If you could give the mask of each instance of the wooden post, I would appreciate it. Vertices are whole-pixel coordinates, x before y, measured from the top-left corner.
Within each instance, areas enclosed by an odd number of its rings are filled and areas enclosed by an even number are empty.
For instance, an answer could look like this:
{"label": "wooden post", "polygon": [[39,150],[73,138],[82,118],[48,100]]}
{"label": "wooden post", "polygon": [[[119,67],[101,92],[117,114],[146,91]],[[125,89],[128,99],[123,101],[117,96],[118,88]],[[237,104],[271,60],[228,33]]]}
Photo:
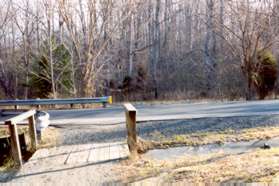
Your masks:
{"label": "wooden post", "polygon": [[137,154],[138,147],[137,146],[137,142],[136,125],[136,109],[131,104],[127,103],[128,104],[124,104],[124,105],[126,112],[126,125],[128,137],[127,136],[127,141],[130,153],[133,154]]}
{"label": "wooden post", "polygon": [[28,121],[29,125],[29,133],[31,141],[31,149],[34,153],[37,149],[37,144],[38,144],[37,140],[36,125],[34,117],[34,115],[33,115],[28,118],[29,123]]}
{"label": "wooden post", "polygon": [[31,110],[26,112],[25,112],[8,120],[5,121],[5,125],[8,125],[10,133],[11,141],[11,154],[15,163],[15,166],[21,168],[23,164],[20,144],[17,128],[17,123],[24,120],[28,118],[29,122],[30,136],[32,135],[31,139],[32,147],[35,147],[36,145],[36,138],[34,141],[34,137],[36,137],[36,133],[32,131],[35,131],[35,127],[34,116],[36,112],[35,110]]}
{"label": "wooden post", "polygon": [[21,168],[23,163],[22,160],[22,156],[21,152],[19,139],[17,129],[17,125],[12,123],[11,121],[6,121],[5,124],[9,126],[9,129],[11,137],[11,151],[13,159],[15,163],[15,166]]}

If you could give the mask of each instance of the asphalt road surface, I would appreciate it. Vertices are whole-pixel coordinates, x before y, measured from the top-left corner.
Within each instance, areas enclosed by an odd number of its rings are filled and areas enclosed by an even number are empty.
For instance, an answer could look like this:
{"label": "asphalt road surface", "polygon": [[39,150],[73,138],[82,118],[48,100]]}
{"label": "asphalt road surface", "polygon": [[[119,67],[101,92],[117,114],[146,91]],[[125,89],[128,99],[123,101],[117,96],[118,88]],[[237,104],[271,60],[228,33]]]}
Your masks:
{"label": "asphalt road surface", "polygon": [[[279,100],[268,100],[266,101],[252,101],[248,102],[244,101],[226,102],[213,102],[213,101],[198,103],[181,103],[149,104],[133,104],[137,110],[137,121],[150,121],[165,120],[184,119],[203,118],[222,117],[249,116],[279,115]],[[73,124],[90,124],[107,125],[125,122],[125,115],[123,106],[119,105],[112,105],[107,108],[91,109],[83,109],[61,110],[51,110],[47,111],[50,115],[50,120],[51,124],[55,125],[64,124],[62,125]],[[0,118],[1,123],[10,116]]]}
{"label": "asphalt road surface", "polygon": [[[248,102],[244,101],[230,102],[214,102],[192,103],[159,104],[134,104],[137,110],[137,121],[171,120],[178,119],[209,118],[207,117],[223,117],[246,116],[250,116],[273,115],[279,114],[279,100],[269,100],[267,101],[252,101]],[[123,107],[120,105],[112,105],[111,107],[103,109],[86,109],[64,110],[56,110],[48,111],[50,115],[51,123],[55,125],[64,124],[95,124],[106,125],[125,122],[125,116]]]}

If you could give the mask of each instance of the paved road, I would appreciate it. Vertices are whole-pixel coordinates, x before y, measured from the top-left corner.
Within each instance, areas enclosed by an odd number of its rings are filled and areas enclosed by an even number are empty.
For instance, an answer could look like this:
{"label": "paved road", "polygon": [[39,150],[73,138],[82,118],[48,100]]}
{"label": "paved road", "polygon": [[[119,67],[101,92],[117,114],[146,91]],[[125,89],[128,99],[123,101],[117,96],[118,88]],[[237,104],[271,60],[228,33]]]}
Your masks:
{"label": "paved road", "polygon": [[[176,119],[207,118],[205,117],[224,117],[243,116],[266,115],[274,115],[279,114],[279,100],[270,100],[266,101],[255,101],[247,102],[243,101],[231,102],[212,102],[194,103],[190,103],[146,104],[134,104],[134,105],[138,111],[137,116],[137,121],[171,120]],[[103,109],[86,109],[78,110],[80,109],[68,110],[52,110],[48,111],[50,115],[51,120],[51,124],[55,125],[66,124],[95,124],[108,125],[125,122],[125,116],[123,107],[120,105],[112,105],[111,107]],[[7,118],[9,117],[0,118],[0,122]]]}
{"label": "paved road", "polygon": [[[214,117],[225,117],[242,116],[265,115],[270,115],[279,114],[279,100],[269,100],[267,101],[255,101],[247,102],[243,101],[239,102],[212,102],[196,103],[162,104],[137,104],[133,105],[138,109],[137,120],[140,121],[162,120],[183,119],[197,118]],[[65,110],[49,111],[51,119],[51,124],[59,125],[60,124],[100,124],[107,125],[124,122],[125,120],[123,106],[112,106],[105,109],[96,109],[74,110]]]}

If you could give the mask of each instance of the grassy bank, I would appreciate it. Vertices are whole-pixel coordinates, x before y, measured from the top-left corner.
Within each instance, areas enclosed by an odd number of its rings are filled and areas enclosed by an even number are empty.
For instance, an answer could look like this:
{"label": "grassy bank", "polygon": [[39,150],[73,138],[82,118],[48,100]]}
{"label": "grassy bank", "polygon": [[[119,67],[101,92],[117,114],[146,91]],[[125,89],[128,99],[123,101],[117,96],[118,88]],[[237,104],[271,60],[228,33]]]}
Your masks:
{"label": "grassy bank", "polygon": [[[279,180],[279,148],[273,148],[268,150],[258,149],[245,153],[230,155],[225,154],[221,152],[202,155],[186,155],[173,160],[156,160],[143,157],[134,162],[127,160],[116,166],[114,170],[120,175],[116,179],[126,183],[137,181],[145,183],[148,183],[148,181],[162,183],[168,182],[173,183],[185,181],[194,183],[199,182],[224,182],[228,181],[261,182]],[[228,130],[217,132],[200,132],[182,135],[175,135],[166,139],[162,138],[162,142],[154,141],[141,141],[144,151],[159,148],[166,148],[184,145],[195,146],[215,143],[219,143],[243,141],[247,141],[259,139],[269,139],[279,136],[279,127],[259,127],[250,129],[236,130],[228,129]]]}
{"label": "grassy bank", "polygon": [[156,131],[153,135],[159,136],[160,141],[152,141],[140,140],[140,151],[145,152],[149,150],[156,149],[173,147],[182,146],[195,146],[211,144],[221,144],[226,142],[230,142],[249,141],[257,139],[262,140],[273,138],[279,136],[279,127],[258,127],[254,128],[239,130],[228,129],[223,131],[211,132],[198,132],[190,134],[169,136],[167,137]]}

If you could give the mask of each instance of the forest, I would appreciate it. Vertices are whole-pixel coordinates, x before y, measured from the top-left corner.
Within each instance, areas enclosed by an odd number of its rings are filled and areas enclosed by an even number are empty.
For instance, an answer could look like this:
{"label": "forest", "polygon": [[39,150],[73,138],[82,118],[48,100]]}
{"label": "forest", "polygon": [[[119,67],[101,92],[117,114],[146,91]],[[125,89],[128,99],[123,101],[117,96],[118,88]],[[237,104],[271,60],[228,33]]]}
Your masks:
{"label": "forest", "polygon": [[115,100],[151,100],[158,99],[165,100],[210,98],[234,100],[239,99],[264,99],[269,96],[275,96],[279,93],[277,60],[279,56],[278,38],[279,34],[279,0],[273,0],[33,0],[1,0],[0,5],[0,99],[91,97],[107,95],[112,95]]}

